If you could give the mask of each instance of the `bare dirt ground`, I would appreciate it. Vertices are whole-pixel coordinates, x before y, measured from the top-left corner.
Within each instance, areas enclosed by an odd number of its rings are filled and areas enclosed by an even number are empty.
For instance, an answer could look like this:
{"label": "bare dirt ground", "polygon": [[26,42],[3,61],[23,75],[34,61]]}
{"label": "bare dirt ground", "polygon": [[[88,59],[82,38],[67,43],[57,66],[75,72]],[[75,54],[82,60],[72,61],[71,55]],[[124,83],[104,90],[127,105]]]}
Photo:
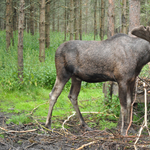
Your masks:
{"label": "bare dirt ground", "polygon": [[150,149],[150,137],[146,135],[142,135],[140,138],[136,147],[134,147],[134,143],[136,139],[136,135],[130,135],[126,137],[122,137],[117,129],[106,129],[102,131],[102,130],[95,129],[91,131],[86,131],[82,128],[76,122],[76,118],[75,116],[71,118],[70,119],[67,123],[70,129],[66,130],[61,130],[63,129],[57,130],[49,131],[44,127],[44,123],[43,125],[39,123],[38,122],[33,124],[33,123],[21,125],[10,124],[8,125],[5,124],[5,121],[9,116],[5,114],[1,113],[0,114],[0,134],[5,136],[4,137],[0,137],[0,150],[76,150],[82,150],[80,149],[87,150],[123,150],[127,149],[131,150],[133,149],[142,150],[146,150]]}

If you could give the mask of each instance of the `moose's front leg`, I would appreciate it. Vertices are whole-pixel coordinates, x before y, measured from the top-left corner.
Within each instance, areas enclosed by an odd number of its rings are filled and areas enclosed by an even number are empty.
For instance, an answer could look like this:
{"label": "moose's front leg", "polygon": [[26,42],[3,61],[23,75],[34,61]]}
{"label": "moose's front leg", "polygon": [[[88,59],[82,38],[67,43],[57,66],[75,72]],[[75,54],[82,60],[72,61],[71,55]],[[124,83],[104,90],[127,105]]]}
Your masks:
{"label": "moose's front leg", "polygon": [[126,131],[130,121],[131,104],[131,91],[127,88],[126,84],[121,84],[123,85],[119,85],[119,96],[121,108],[121,112],[120,116],[121,120],[120,119],[121,123],[121,133],[122,135],[126,135]]}

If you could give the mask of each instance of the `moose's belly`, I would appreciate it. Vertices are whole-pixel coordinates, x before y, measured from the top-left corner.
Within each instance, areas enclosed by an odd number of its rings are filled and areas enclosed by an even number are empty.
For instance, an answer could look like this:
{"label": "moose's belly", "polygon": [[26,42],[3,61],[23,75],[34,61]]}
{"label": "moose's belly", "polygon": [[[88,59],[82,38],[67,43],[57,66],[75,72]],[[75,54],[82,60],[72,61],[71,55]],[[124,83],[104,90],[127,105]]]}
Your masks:
{"label": "moose's belly", "polygon": [[114,77],[110,75],[110,76],[103,74],[98,74],[92,73],[94,74],[77,74],[75,75],[77,79],[84,81],[93,83],[96,82],[113,81],[115,81],[115,78]]}

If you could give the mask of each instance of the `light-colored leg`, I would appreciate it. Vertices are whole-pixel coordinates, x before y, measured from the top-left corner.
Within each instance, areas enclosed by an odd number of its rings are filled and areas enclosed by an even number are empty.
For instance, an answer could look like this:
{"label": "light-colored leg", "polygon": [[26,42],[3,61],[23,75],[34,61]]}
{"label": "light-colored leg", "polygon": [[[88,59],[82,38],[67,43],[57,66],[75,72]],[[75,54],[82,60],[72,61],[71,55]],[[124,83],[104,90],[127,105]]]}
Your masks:
{"label": "light-colored leg", "polygon": [[50,94],[48,95],[50,96],[49,109],[47,118],[45,126],[49,128],[51,128],[51,119],[53,108],[57,100],[57,99],[61,93],[63,89],[64,86],[68,80],[60,81],[57,76],[56,79],[55,84]]}

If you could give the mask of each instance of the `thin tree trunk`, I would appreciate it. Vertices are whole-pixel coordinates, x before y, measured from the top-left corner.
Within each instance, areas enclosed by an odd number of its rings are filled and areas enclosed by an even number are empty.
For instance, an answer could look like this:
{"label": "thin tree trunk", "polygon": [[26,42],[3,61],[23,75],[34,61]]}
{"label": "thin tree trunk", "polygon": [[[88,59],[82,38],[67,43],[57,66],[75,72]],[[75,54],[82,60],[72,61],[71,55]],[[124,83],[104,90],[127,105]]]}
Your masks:
{"label": "thin tree trunk", "polygon": [[88,28],[87,30],[88,22],[88,0],[86,0],[86,22],[85,33],[87,33],[87,32]]}
{"label": "thin tree trunk", "polygon": [[19,16],[18,33],[18,76],[21,83],[23,80],[23,38],[24,24],[24,4],[25,6],[24,0],[20,0]]}
{"label": "thin tree trunk", "polygon": [[39,28],[39,32],[40,36],[39,41],[39,49],[40,47],[39,52],[39,58],[40,62],[44,62],[45,60],[45,0],[40,0],[40,15]]}
{"label": "thin tree trunk", "polygon": [[100,39],[103,40],[104,38],[104,19],[105,15],[104,17],[105,13],[105,1],[103,0],[101,0],[101,11],[100,24]]}
{"label": "thin tree trunk", "polygon": [[45,25],[45,42],[46,48],[49,48],[50,44],[50,4],[49,0],[46,0],[46,11],[45,22],[46,20]]}
{"label": "thin tree trunk", "polygon": [[123,4],[122,11],[122,32],[125,34],[127,34],[127,13],[126,10],[127,12],[127,7],[126,2],[127,4],[126,0],[122,0],[122,6]]}
{"label": "thin tree trunk", "polygon": [[12,17],[12,12],[11,14],[12,10],[10,9],[12,9],[11,5],[12,7],[12,0],[6,0],[6,49],[7,53],[9,48],[10,47],[11,41],[11,31]]}
{"label": "thin tree trunk", "polygon": [[97,0],[95,0],[94,3],[94,41],[96,39],[97,33]]}
{"label": "thin tree trunk", "polygon": [[108,13],[108,34],[107,32],[108,37],[109,39],[109,37],[114,35],[114,0],[109,0],[109,4]]}
{"label": "thin tree trunk", "polygon": [[[29,9],[30,8],[28,8],[25,13],[25,17],[26,27],[26,32],[29,33],[30,31],[30,14],[28,13]],[[26,6],[30,5],[30,4],[29,0],[26,0]]]}
{"label": "thin tree trunk", "polygon": [[30,1],[30,31],[31,35],[34,35],[34,3],[33,2],[35,1],[31,0]]}
{"label": "thin tree trunk", "polygon": [[53,18],[52,27],[53,31],[55,31],[55,1],[53,1],[53,13],[52,20]]}
{"label": "thin tree trunk", "polygon": [[140,0],[130,0],[129,3],[129,32],[135,27],[136,27],[140,25]]}
{"label": "thin tree trunk", "polygon": [[67,31],[67,5],[66,0],[65,1],[65,5],[64,18],[64,41],[66,41]]}
{"label": "thin tree trunk", "polygon": [[79,4],[78,0],[75,0],[75,7],[74,11],[75,15],[75,40],[78,40],[79,38],[79,29],[78,24],[79,24],[78,20],[79,20],[78,16],[79,10],[78,12],[79,8]]}
{"label": "thin tree trunk", "polygon": [[59,28],[60,26],[59,27],[60,17],[59,11],[60,9],[59,10],[60,5],[59,7],[60,2],[57,0],[57,8],[58,6],[57,11],[57,32],[59,32]]}
{"label": "thin tree trunk", "polygon": [[11,5],[10,13],[11,15],[11,25],[10,23],[11,27],[11,34],[10,32],[11,36],[11,40],[12,46],[14,46],[14,42],[13,31],[13,26],[14,26],[13,22],[14,24],[13,19],[14,16],[13,11],[13,4],[14,4],[12,0]]}
{"label": "thin tree trunk", "polygon": [[13,10],[13,31],[16,31],[18,27],[18,23],[17,25],[18,21],[17,10],[17,2],[13,2],[13,7],[14,5]]}
{"label": "thin tree trunk", "polygon": [[74,15],[73,14],[74,10],[73,12],[74,9],[73,6],[74,8],[73,4],[73,0],[70,0],[70,40],[73,40],[73,35],[74,35],[73,31],[74,33],[73,26],[74,28],[73,23],[73,19],[74,21],[73,17]]}
{"label": "thin tree trunk", "polygon": [[82,40],[82,0],[80,0],[80,17],[79,21],[80,19],[79,24],[79,30],[80,36],[80,40]]}

